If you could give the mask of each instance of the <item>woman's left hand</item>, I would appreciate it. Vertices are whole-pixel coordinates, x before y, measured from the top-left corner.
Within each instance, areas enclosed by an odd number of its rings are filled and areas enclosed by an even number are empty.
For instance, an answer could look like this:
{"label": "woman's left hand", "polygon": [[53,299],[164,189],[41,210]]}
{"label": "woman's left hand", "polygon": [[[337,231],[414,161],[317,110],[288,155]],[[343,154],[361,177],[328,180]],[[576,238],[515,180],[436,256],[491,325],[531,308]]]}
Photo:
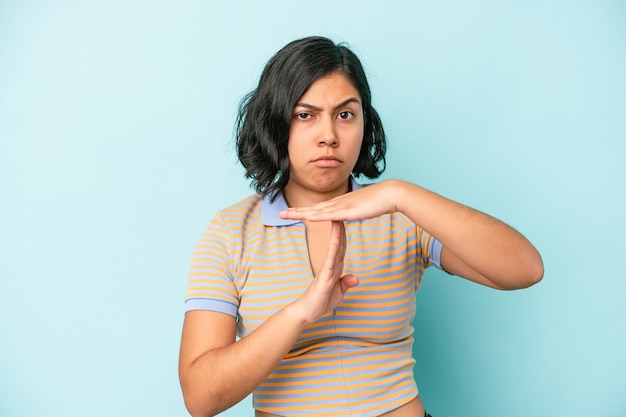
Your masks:
{"label": "woman's left hand", "polygon": [[342,195],[333,199],[307,207],[290,208],[279,213],[279,216],[284,219],[316,221],[340,221],[361,220],[376,217],[380,215],[399,211],[396,203],[398,189],[392,180],[382,181],[382,182],[366,186],[360,189]]}

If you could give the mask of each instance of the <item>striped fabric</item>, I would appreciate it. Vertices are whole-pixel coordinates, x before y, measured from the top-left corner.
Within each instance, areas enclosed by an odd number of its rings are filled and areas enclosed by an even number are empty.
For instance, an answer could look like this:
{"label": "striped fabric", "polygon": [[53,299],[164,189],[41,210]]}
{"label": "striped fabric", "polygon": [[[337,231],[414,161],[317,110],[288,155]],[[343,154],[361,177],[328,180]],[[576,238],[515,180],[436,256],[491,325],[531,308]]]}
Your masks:
{"label": "striped fabric", "polygon": [[[411,325],[415,312],[415,294],[420,284],[424,268],[428,265],[431,251],[435,264],[442,245],[398,212],[367,220],[346,222],[347,247],[344,270],[359,277],[361,285],[348,291],[343,301],[333,314],[327,315],[305,329],[291,351],[253,395],[254,408],[279,415],[377,416],[407,403],[418,394],[413,376],[412,337],[413,329]],[[273,314],[297,299],[310,283],[312,277],[303,222],[279,219],[277,212],[287,207],[281,195],[273,202],[256,194],[218,213],[200,240],[193,257],[189,275],[186,310],[209,310],[222,312],[238,318],[238,337],[244,337],[252,332]],[[353,190],[362,187],[353,180]]]}

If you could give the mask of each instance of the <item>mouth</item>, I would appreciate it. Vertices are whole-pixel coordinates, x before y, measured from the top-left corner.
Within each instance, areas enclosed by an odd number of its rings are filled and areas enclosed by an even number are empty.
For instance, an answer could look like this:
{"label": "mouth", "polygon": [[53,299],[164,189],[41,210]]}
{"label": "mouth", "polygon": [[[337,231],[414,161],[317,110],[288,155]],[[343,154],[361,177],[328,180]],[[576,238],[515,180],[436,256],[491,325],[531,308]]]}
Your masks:
{"label": "mouth", "polygon": [[336,161],[341,162],[341,160],[335,156],[331,155],[323,155],[325,156],[321,156],[313,160],[313,162],[321,161],[326,160]]}
{"label": "mouth", "polygon": [[330,155],[325,155],[317,158],[312,161],[316,166],[321,167],[335,167],[339,166],[342,162],[340,159],[334,156]]}

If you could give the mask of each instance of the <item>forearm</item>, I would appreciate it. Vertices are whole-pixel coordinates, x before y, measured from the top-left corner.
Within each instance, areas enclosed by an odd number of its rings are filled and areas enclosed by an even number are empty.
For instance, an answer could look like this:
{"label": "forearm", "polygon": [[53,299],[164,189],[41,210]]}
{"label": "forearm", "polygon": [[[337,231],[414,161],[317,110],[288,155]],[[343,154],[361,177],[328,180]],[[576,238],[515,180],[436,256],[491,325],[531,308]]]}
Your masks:
{"label": "forearm", "polygon": [[486,214],[448,199],[416,185],[401,181],[394,181],[393,185],[397,194],[397,208],[414,222],[441,241],[445,247],[468,266],[492,282],[496,287],[507,289],[526,287],[538,281],[543,274],[543,266],[540,255],[533,245],[522,235],[510,226]]}
{"label": "forearm", "polygon": [[305,325],[305,323],[299,315],[295,314],[293,306],[288,306],[271,317],[251,334],[236,342],[207,351],[181,370],[181,382],[186,406],[193,417],[213,416],[229,408],[243,399],[262,383],[293,346]]}

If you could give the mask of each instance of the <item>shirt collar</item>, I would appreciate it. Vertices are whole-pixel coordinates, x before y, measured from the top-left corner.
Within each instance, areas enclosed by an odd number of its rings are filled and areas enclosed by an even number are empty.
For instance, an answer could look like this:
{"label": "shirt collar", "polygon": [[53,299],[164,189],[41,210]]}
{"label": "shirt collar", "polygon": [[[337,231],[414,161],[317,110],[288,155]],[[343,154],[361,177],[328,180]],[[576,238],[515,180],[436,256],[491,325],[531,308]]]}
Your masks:
{"label": "shirt collar", "polygon": [[[263,223],[266,226],[286,226],[301,223],[303,223],[299,220],[283,219],[277,214],[281,211],[289,209],[282,192],[281,191],[273,202],[271,199],[272,195],[265,195],[262,201],[261,207]],[[363,187],[361,184],[357,183],[355,179],[351,176],[350,178],[352,191]]]}

